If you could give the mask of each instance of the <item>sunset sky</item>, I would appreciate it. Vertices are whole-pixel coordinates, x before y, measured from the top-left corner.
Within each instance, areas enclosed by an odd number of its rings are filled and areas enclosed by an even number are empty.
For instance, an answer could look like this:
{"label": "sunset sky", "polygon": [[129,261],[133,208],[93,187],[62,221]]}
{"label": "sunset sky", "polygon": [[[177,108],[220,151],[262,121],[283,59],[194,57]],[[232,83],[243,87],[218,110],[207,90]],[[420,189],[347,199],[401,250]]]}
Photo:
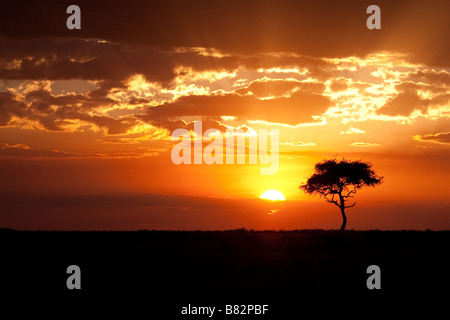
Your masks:
{"label": "sunset sky", "polygon": [[[450,229],[450,25],[448,1],[166,1],[30,1],[5,3],[0,10],[0,203],[0,226],[21,229],[78,230],[194,229],[215,230],[238,228],[270,229],[339,228],[341,218],[338,209],[319,198],[305,195],[298,188],[313,172],[315,163],[332,157],[368,161],[384,180],[379,187],[358,191],[356,206],[348,210],[348,229]],[[192,131],[193,121],[201,121],[205,129],[240,129],[255,135],[259,129],[279,129],[279,172],[274,175],[260,175],[260,164],[212,165],[174,165],[171,159],[172,131],[181,127]],[[67,30],[66,7],[76,3],[81,9],[81,30]],[[381,30],[368,30],[366,8],[375,3],[381,8]],[[269,202],[257,198],[268,189],[279,190],[287,199],[283,202]]]}

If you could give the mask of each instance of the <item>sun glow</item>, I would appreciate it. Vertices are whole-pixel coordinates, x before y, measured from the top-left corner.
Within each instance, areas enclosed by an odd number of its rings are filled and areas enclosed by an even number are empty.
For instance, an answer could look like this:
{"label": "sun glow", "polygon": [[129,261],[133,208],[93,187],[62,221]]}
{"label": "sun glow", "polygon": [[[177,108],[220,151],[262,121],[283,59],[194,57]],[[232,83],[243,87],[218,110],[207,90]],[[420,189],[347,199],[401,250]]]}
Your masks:
{"label": "sun glow", "polygon": [[269,191],[265,191],[262,195],[261,193],[260,199],[265,199],[275,201],[284,201],[286,200],[284,196],[280,191],[274,190],[267,190]]}

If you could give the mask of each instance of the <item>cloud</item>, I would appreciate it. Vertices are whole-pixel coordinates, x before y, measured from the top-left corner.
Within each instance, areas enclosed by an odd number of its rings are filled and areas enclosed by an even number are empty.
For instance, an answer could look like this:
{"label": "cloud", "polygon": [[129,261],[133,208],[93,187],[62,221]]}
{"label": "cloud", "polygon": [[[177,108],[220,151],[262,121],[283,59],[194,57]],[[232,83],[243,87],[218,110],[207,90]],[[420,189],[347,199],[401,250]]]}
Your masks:
{"label": "cloud", "polygon": [[36,160],[41,159],[64,158],[77,158],[81,159],[103,158],[138,158],[159,155],[158,151],[148,152],[144,151],[138,152],[129,152],[97,153],[92,153],[70,152],[59,150],[54,150],[34,148],[24,144],[17,144],[13,145],[6,143],[0,143],[0,158],[23,158]]}
{"label": "cloud", "polygon": [[[28,17],[47,17],[58,12],[66,12],[64,6],[58,3],[45,10],[34,5],[17,11],[17,5],[8,3],[0,13],[0,26],[11,20],[3,11],[18,12],[14,19],[15,28],[0,28],[0,79],[4,79],[0,89],[0,125],[33,128],[49,131],[94,131],[106,135],[126,135],[133,132],[144,137],[148,132],[135,132],[142,126],[162,128],[164,133],[179,128],[191,128],[193,120],[203,120],[205,129],[214,128],[224,131],[228,125],[267,124],[293,129],[304,124],[331,124],[330,118],[339,118],[344,123],[369,120],[410,121],[420,116],[434,119],[447,116],[449,98],[449,71],[428,66],[424,63],[446,65],[448,56],[441,53],[448,43],[448,37],[429,30],[446,32],[441,23],[448,20],[437,4],[430,5],[420,1],[411,5],[423,14],[418,20],[428,22],[426,31],[434,36],[434,46],[415,23],[409,27],[423,33],[410,31],[403,20],[386,32],[370,32],[360,20],[365,16],[365,8],[338,2],[327,3],[320,11],[313,3],[299,3],[283,0],[262,5],[258,2],[219,1],[214,5],[195,0],[187,4],[178,0],[172,0],[152,5],[137,2],[124,18],[122,3],[106,4],[101,16],[92,19],[98,8],[81,2],[85,28],[74,34],[50,18],[30,29]],[[382,3],[383,9],[402,12],[402,4]],[[77,81],[67,92],[55,83]],[[235,30],[228,25],[245,21],[245,30]],[[340,134],[357,134],[359,129],[350,129]],[[393,22],[390,16],[382,19],[385,26]],[[111,25],[112,17],[122,18],[117,24]],[[397,37],[405,41],[379,41]],[[297,32],[306,26],[311,33]],[[319,21],[333,21],[333,29],[328,22],[323,25]],[[232,117],[233,121],[223,121],[223,116]],[[406,15],[405,21],[417,21],[410,17]],[[126,137],[112,137],[123,142]]]}
{"label": "cloud", "polygon": [[379,114],[383,114],[391,116],[395,116],[399,115],[404,116],[409,116],[414,110],[418,110],[424,113],[428,106],[428,101],[420,98],[416,91],[409,90],[407,91],[401,92],[395,97],[391,99],[376,112]]}
{"label": "cloud", "polygon": [[450,144],[450,132],[445,132],[447,133],[441,133],[422,135],[416,135],[412,138],[414,138],[414,140],[423,141],[435,142],[445,144]]}
{"label": "cloud", "polygon": [[[155,230],[200,230],[235,229],[244,226],[248,228],[257,228],[263,230],[274,228],[274,221],[266,215],[272,205],[256,199],[240,199],[184,195],[179,195],[148,193],[113,193],[83,192],[82,195],[67,193],[26,193],[22,190],[15,194],[7,191],[2,193],[2,215],[0,215],[0,223],[17,229],[72,230],[140,230],[144,229]],[[277,222],[276,228],[290,228]],[[298,212],[298,208],[292,208],[291,212]],[[22,219],[26,213],[27,219]]]}
{"label": "cloud", "polygon": [[132,116],[124,116],[116,119],[109,116],[91,111],[96,111],[100,110],[102,106],[112,103],[111,99],[95,98],[91,98],[85,95],[68,95],[55,97],[48,92],[31,92],[26,98],[35,98],[28,109],[27,119],[36,120],[48,130],[55,131],[62,131],[66,125],[89,123],[101,128],[105,128],[108,134],[116,134],[125,133],[135,125],[138,121]]}
{"label": "cloud", "polygon": [[417,82],[423,82],[433,84],[439,86],[445,85],[446,86],[450,86],[450,73],[444,70],[438,71],[431,69],[426,69],[422,70],[417,70],[419,71],[409,73],[407,78],[405,79],[407,80]]}
{"label": "cloud", "polygon": [[11,93],[7,92],[0,92],[0,126],[3,126],[7,125],[13,116],[22,117],[26,114],[26,106],[25,104],[14,99],[14,97]]}
{"label": "cloud", "polygon": [[295,147],[306,147],[313,146],[317,145],[313,142],[306,143],[301,141],[297,142],[288,142],[280,143],[280,145],[283,145]]}
{"label": "cloud", "polygon": [[347,82],[345,78],[337,78],[332,81],[330,85],[330,89],[334,92],[345,91],[348,87]]}
{"label": "cloud", "polygon": [[298,80],[292,79],[280,80],[282,79],[271,79],[265,77],[265,78],[256,80],[251,82],[246,88],[241,88],[235,91],[236,93],[244,95],[250,92],[260,98],[277,98],[285,96],[290,96],[293,92],[300,91],[309,92],[319,94],[323,92],[325,88],[325,85],[319,82],[302,82]]}
{"label": "cloud", "polygon": [[182,119],[188,117],[193,117],[214,119],[218,119],[223,115],[236,117],[241,120],[263,120],[284,123],[293,125],[304,122],[309,122],[313,121],[312,116],[321,114],[326,110],[330,103],[329,99],[323,96],[307,92],[294,92],[290,98],[283,97],[278,99],[260,100],[253,96],[241,96],[234,94],[218,94],[206,96],[190,96],[182,97],[171,103],[166,103],[160,106],[156,107],[147,108],[147,115],[137,116],[143,120],[154,125],[163,126],[170,124],[176,119]]}
{"label": "cloud", "polygon": [[11,125],[13,118],[21,119],[31,121],[38,125],[43,129],[51,131],[71,131],[74,127],[88,124],[106,129],[108,134],[115,134],[124,133],[138,123],[138,120],[132,116],[123,116],[119,118],[113,118],[101,112],[102,107],[113,106],[116,102],[109,98],[101,96],[95,96],[93,97],[88,94],[81,94],[69,93],[57,95],[51,93],[51,83],[46,81],[41,82],[35,81],[25,81],[15,89],[11,89],[7,92],[0,92],[0,126],[6,126]]}
{"label": "cloud", "polygon": [[[66,39],[6,40],[0,38],[0,46],[5,49],[0,54],[0,78],[7,79],[42,79],[55,80],[66,79],[107,80],[115,82],[120,82],[137,73],[142,74],[149,80],[169,84],[174,78],[175,61],[171,58],[170,53],[147,47],[132,47],[127,45],[87,39]],[[13,60],[16,66],[12,69],[10,65]]]}
{"label": "cloud", "polygon": [[[203,51],[214,50],[206,48],[195,48],[191,50],[167,47],[163,48],[151,46],[135,46],[123,43],[119,43],[89,39],[66,38],[30,39],[4,39],[0,37],[0,47],[4,48],[0,53],[0,79],[17,80],[21,79],[36,80],[44,79],[49,80],[64,80],[79,79],[95,81],[100,81],[101,87],[93,94],[97,95],[101,94],[105,95],[110,88],[123,88],[128,79],[138,74],[143,76],[146,81],[160,84],[165,88],[175,84],[176,77],[184,82],[203,80],[198,76],[203,76],[205,81],[218,80],[223,77],[231,77],[236,70],[241,68],[248,70],[262,70],[262,75],[266,74],[279,75],[283,72],[285,77],[294,76],[304,79],[308,77],[315,79],[324,80],[330,77],[336,70],[335,65],[322,59],[298,55],[274,53],[260,53],[251,55],[231,53],[219,53],[212,55],[205,55]],[[290,69],[289,73],[284,72]]]}
{"label": "cloud", "polygon": [[357,128],[350,127],[347,131],[341,131],[340,134],[361,134],[365,133],[365,131]]}
{"label": "cloud", "polygon": [[[412,3],[408,1],[388,1],[380,0],[377,4],[387,13],[383,15],[381,32],[369,31],[365,25],[367,5],[351,2],[317,0],[313,2],[281,0],[264,2],[253,0],[243,2],[238,0],[216,1],[209,3],[199,0],[190,1],[176,0],[152,2],[136,1],[131,5],[125,1],[117,1],[112,5],[110,1],[100,0],[95,3],[81,1],[78,5],[83,9],[82,29],[75,32],[79,38],[100,39],[140,46],[214,48],[221,51],[254,54],[262,52],[288,52],[316,57],[364,56],[377,51],[388,51],[410,54],[413,60],[437,66],[449,66],[448,54],[449,30],[447,13],[450,9],[448,1],[442,0],[433,1],[419,0]],[[29,37],[39,38],[70,37],[75,33],[65,27],[65,10],[68,4],[56,1],[46,1],[47,5],[36,6],[30,1],[6,2],[0,14],[0,36],[18,39]],[[245,26],[245,28],[233,28],[229,26]],[[209,56],[214,56],[214,51],[208,51]]]}
{"label": "cloud", "polygon": [[40,158],[59,158],[72,157],[76,156],[77,157],[81,155],[71,152],[67,152],[55,150],[44,150],[31,148],[30,146],[23,144],[17,144],[13,145],[6,143],[0,143],[0,158],[34,158],[32,159]]}
{"label": "cloud", "polygon": [[351,144],[351,146],[362,147],[373,147],[381,145],[376,143],[359,142],[355,142]]}
{"label": "cloud", "polygon": [[22,149],[26,150],[31,148],[28,145],[24,144],[16,144],[12,145],[7,143],[0,143],[0,148],[1,150],[10,149]]}
{"label": "cloud", "polygon": [[[320,59],[289,54],[266,53],[252,56],[221,52],[204,48],[188,49],[171,48],[165,49],[135,48],[138,56],[147,50],[156,51],[169,57],[174,77],[164,86],[162,78],[147,79],[142,73],[135,74],[123,73],[124,78],[103,74],[104,80],[76,80],[83,90],[78,90],[73,83],[71,90],[55,89],[55,83],[75,80],[6,80],[0,101],[5,107],[0,110],[0,126],[24,126],[53,131],[100,131],[106,134],[125,134],[132,131],[144,121],[148,124],[171,131],[178,128],[185,128],[194,120],[204,120],[206,129],[215,128],[223,131],[227,128],[221,120],[223,116],[233,117],[233,122],[225,124],[236,126],[257,121],[294,127],[308,123],[318,125],[319,116],[322,124],[326,124],[326,118],[335,117],[342,118],[343,123],[372,119],[393,120],[409,117],[413,119],[419,115],[434,118],[445,116],[450,94],[445,84],[439,85],[437,81],[446,77],[446,73],[432,69],[422,69],[421,74],[414,66],[403,66],[401,71],[384,67],[396,63],[402,65],[406,62],[393,55],[381,54],[370,56],[365,61],[354,57],[339,59]],[[34,59],[38,65],[64,58],[80,63],[85,63],[104,51],[103,45],[109,45],[120,54],[133,52],[130,45],[110,44],[100,41],[89,40],[87,51],[64,51],[60,54],[53,50],[64,50],[57,46],[40,49],[50,56],[42,60],[40,52]],[[17,40],[14,45],[21,49],[19,44],[32,40]],[[356,81],[370,75],[370,82]],[[376,71],[382,79],[372,76]],[[416,78],[408,80],[414,73]]]}
{"label": "cloud", "polygon": [[[446,90],[423,86],[412,83],[405,82],[396,86],[396,88],[399,92],[396,96],[388,100],[382,107],[377,110],[377,114],[392,116],[410,116],[414,111],[418,111],[425,116],[430,107],[436,106],[446,106],[450,101],[450,94],[448,94]],[[434,95],[430,97],[424,97],[418,93],[428,89],[434,91]]]}

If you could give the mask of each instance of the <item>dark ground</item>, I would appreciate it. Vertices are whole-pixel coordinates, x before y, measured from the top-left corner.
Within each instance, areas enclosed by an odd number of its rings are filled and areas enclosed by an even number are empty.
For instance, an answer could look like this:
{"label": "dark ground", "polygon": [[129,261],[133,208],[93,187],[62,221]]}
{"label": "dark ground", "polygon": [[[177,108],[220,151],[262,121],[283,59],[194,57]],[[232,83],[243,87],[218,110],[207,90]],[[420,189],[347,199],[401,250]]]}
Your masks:
{"label": "dark ground", "polygon": [[[261,319],[300,319],[306,310],[315,312],[319,315],[328,313],[362,315],[358,310],[365,308],[367,314],[384,312],[388,306],[403,314],[404,310],[445,308],[450,294],[450,231],[437,232],[401,231],[294,231],[251,231],[237,230],[221,232],[201,232],[146,231],[128,232],[33,232],[2,229],[0,233],[2,250],[1,269],[1,288],[8,298],[2,300],[5,306],[15,301],[45,313],[62,306],[68,311],[86,312],[88,306],[100,312],[137,312],[145,310],[147,319],[207,319],[207,316],[181,316],[181,307],[189,305],[223,307],[227,304],[269,304],[269,314],[253,317]],[[81,290],[68,290],[66,286],[66,268],[73,263],[81,268]],[[366,268],[373,263],[381,268],[381,290],[368,290]],[[212,319],[247,319],[248,315],[236,317],[216,314]]]}

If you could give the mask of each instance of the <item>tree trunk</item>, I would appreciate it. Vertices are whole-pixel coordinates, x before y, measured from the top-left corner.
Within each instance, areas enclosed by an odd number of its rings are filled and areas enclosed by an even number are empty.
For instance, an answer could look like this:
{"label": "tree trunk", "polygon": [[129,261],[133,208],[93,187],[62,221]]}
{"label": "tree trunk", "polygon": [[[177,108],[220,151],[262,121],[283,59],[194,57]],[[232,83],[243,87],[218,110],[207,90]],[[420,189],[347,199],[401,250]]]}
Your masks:
{"label": "tree trunk", "polygon": [[345,231],[346,223],[347,223],[347,219],[345,214],[345,210],[342,206],[341,208],[341,212],[343,220],[343,222],[341,226],[341,231]]}
{"label": "tree trunk", "polygon": [[342,195],[342,187],[339,191],[339,197],[340,201],[339,206],[340,208],[343,221],[342,225],[341,226],[341,231],[345,231],[346,223],[347,223],[347,219],[345,213],[345,201],[343,196]]}

